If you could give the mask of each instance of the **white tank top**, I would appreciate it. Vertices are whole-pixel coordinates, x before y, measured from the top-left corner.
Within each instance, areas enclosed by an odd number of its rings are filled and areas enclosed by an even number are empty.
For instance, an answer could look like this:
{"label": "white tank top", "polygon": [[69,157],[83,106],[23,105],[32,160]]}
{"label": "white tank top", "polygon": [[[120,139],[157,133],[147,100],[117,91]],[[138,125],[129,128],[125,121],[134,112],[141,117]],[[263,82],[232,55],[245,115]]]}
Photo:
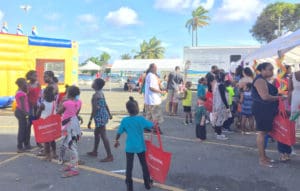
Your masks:
{"label": "white tank top", "polygon": [[292,76],[293,90],[292,94],[291,107],[291,111],[292,113],[295,112],[299,111],[300,101],[300,95],[299,97],[300,89],[300,81],[297,80],[295,76],[295,72]]}
{"label": "white tank top", "polygon": [[44,106],[45,106],[43,111],[41,112],[41,116],[40,118],[44,119],[53,114],[56,114],[56,103],[55,101],[51,102],[48,102],[44,100],[43,102]]}

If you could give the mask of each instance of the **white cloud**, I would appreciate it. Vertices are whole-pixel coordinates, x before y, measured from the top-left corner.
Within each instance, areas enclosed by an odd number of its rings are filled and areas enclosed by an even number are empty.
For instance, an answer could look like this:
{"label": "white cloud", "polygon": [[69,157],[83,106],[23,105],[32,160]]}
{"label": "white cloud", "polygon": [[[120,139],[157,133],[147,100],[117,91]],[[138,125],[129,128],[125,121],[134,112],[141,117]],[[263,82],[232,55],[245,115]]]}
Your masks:
{"label": "white cloud", "polygon": [[202,6],[206,9],[209,10],[213,7],[214,3],[214,0],[156,0],[154,6],[155,8],[164,10],[173,11],[181,11],[190,9],[194,9],[201,5]]}
{"label": "white cloud", "polygon": [[81,14],[83,15],[79,15],[78,18],[79,21],[85,23],[96,23],[97,21],[97,19],[94,15],[90,14]]}
{"label": "white cloud", "polygon": [[52,21],[56,21],[60,19],[61,17],[62,16],[58,13],[52,13],[45,15],[45,18],[48,20]]}
{"label": "white cloud", "polygon": [[3,19],[4,15],[4,14],[0,9],[0,21]]}
{"label": "white cloud", "polygon": [[108,54],[113,54],[117,53],[117,51],[107,47],[101,46],[95,48],[100,51],[110,53]]}
{"label": "white cloud", "polygon": [[217,11],[215,17],[214,15],[214,20],[225,21],[227,20],[232,21],[246,20],[250,20],[254,18],[261,12],[265,5],[262,1],[263,0],[243,0],[239,1],[235,0],[223,0],[222,5]]}
{"label": "white cloud", "polygon": [[82,14],[77,17],[77,18],[79,22],[80,27],[85,30],[86,33],[89,34],[93,33],[94,31],[98,31],[100,28],[97,17],[91,14]]}
{"label": "white cloud", "polygon": [[106,15],[106,20],[111,23],[115,25],[120,26],[134,25],[139,23],[138,16],[138,15],[134,10],[127,7],[121,7],[121,8],[115,11],[113,11],[109,12],[107,16]]}

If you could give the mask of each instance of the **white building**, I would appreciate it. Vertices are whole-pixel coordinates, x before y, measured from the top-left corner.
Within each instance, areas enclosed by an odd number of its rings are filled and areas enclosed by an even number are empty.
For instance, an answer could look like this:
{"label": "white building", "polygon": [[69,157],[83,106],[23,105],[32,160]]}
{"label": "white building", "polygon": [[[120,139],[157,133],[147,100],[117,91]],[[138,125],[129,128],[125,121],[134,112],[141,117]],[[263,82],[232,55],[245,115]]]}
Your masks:
{"label": "white building", "polygon": [[245,56],[258,49],[260,47],[258,46],[203,46],[199,47],[186,47],[184,48],[183,57],[183,61],[184,63],[188,63],[189,61],[190,65],[189,72],[202,74],[206,73],[210,71],[212,65],[216,65],[220,68],[224,69],[225,71],[229,71],[231,62],[235,62],[238,61]]}

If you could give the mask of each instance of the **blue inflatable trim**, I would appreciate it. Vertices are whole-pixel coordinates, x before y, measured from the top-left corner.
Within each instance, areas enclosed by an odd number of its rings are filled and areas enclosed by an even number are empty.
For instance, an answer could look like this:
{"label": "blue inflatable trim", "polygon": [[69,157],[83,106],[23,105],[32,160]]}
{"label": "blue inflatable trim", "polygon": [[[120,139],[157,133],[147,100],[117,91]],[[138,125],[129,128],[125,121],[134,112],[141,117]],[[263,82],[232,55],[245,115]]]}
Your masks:
{"label": "blue inflatable trim", "polygon": [[49,38],[41,37],[29,36],[28,39],[28,43],[29,45],[38,46],[58,47],[65,48],[72,48],[72,41],[70,40],[59,39]]}
{"label": "blue inflatable trim", "polygon": [[4,108],[10,106],[14,100],[14,96],[3,96],[5,97],[0,97],[0,108]]}

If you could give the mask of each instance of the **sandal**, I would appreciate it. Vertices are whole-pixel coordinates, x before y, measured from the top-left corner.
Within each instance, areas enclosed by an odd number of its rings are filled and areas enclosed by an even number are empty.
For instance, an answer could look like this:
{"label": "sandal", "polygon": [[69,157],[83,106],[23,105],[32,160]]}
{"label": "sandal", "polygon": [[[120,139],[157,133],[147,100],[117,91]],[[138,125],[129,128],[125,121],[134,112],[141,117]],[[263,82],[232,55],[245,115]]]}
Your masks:
{"label": "sandal", "polygon": [[69,171],[65,172],[67,173],[62,174],[61,178],[62,176],[62,178],[66,178],[79,175],[79,171],[75,170],[71,170]]}
{"label": "sandal", "polygon": [[275,167],[273,164],[268,161],[263,161],[265,162],[259,162],[260,165],[264,167],[273,168]]}
{"label": "sandal", "polygon": [[113,156],[109,156],[105,158],[100,160],[100,162],[112,162],[113,160]]}
{"label": "sandal", "polygon": [[90,152],[88,152],[87,155],[93,157],[97,157],[98,153],[94,151]]}
{"label": "sandal", "polygon": [[65,166],[60,170],[66,172],[68,171],[71,171],[72,170],[72,166],[68,165],[66,166]]}

